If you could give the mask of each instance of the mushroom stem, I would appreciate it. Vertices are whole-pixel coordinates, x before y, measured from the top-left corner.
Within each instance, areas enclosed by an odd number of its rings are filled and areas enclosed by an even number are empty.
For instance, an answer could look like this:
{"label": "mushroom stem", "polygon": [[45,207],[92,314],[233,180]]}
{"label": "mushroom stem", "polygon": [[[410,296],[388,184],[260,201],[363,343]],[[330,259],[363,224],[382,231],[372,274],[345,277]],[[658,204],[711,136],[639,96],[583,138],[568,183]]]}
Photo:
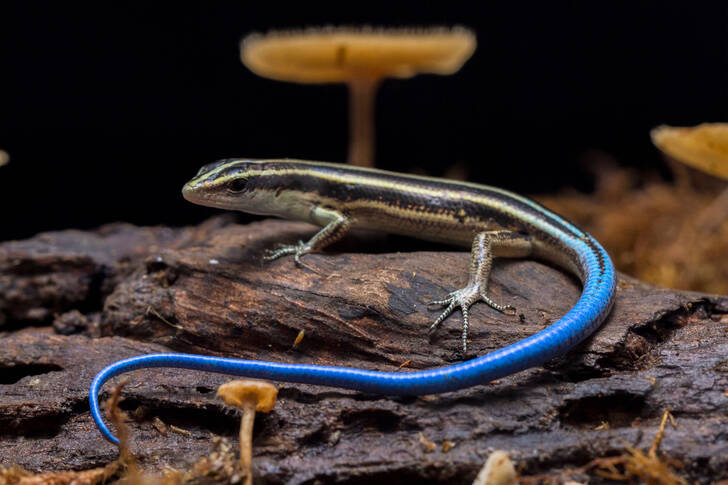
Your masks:
{"label": "mushroom stem", "polygon": [[252,438],[255,414],[255,402],[249,401],[244,401],[242,408],[243,412],[241,420],[240,435],[240,466],[241,470],[244,474],[242,485],[252,485],[252,471],[251,467],[252,461]]}
{"label": "mushroom stem", "polygon": [[361,166],[374,167],[375,121],[375,104],[376,94],[379,84],[379,79],[365,78],[352,80],[349,84],[349,95],[350,99],[349,108],[349,151],[348,160],[350,164]]}
{"label": "mushroom stem", "polygon": [[701,230],[708,231],[713,231],[724,221],[728,218],[728,188],[724,188],[721,192],[706,208],[702,210],[697,219],[698,223],[697,225]]}

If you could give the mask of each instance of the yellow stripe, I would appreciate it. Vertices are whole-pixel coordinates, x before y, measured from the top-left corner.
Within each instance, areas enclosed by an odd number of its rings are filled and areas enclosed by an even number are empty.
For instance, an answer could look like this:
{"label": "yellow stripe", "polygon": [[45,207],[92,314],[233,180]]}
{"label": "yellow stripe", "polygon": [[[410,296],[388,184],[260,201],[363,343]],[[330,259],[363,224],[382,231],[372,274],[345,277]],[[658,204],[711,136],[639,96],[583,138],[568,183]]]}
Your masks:
{"label": "yellow stripe", "polygon": [[[546,217],[557,221],[577,235],[583,237],[584,233],[568,221],[542,207],[529,199],[508,191],[495,187],[460,181],[454,181],[427,176],[404,174],[371,168],[348,166],[324,162],[316,162],[293,159],[250,161],[246,163],[294,163],[318,168],[322,167],[337,170],[344,168],[350,172],[361,172],[362,175],[347,173],[343,174],[323,173],[315,170],[294,168],[276,169],[269,169],[258,171],[248,171],[251,175],[262,176],[289,175],[299,175],[313,177],[341,184],[350,184],[401,191],[428,197],[459,199],[492,208],[501,213],[510,214],[544,230],[553,229],[550,224],[544,224],[531,214],[519,210],[508,203],[508,199],[518,201]],[[480,190],[484,189],[504,197],[504,201],[497,198],[476,195],[465,191],[434,189],[423,186],[406,185],[407,179],[415,181],[445,183],[460,187]],[[245,158],[226,164],[205,175],[210,176],[236,163],[246,162]],[[222,183],[246,175],[242,172],[217,179]],[[390,181],[380,179],[375,175],[390,175],[404,180]]]}

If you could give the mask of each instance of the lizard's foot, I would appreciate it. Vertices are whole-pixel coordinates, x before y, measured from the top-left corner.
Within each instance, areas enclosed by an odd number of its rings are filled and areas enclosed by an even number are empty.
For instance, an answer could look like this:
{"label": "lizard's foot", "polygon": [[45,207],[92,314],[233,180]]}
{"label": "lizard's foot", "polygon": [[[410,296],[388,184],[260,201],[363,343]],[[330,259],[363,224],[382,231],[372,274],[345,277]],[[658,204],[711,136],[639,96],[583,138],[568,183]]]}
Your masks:
{"label": "lizard's foot", "polygon": [[515,308],[510,305],[501,305],[496,303],[485,294],[485,289],[482,284],[472,283],[466,287],[449,294],[443,299],[430,302],[426,306],[446,306],[446,308],[429,328],[429,332],[433,332],[455,309],[456,307],[460,307],[463,315],[462,347],[464,355],[467,350],[467,340],[469,321],[469,308],[480,299],[493,308],[501,312],[511,312],[515,313]]}
{"label": "lizard's foot", "polygon": [[266,250],[263,260],[271,261],[286,255],[294,254],[294,260],[297,265],[302,265],[300,258],[304,255],[312,251],[311,250],[310,246],[302,241],[299,240],[297,244],[293,245],[285,245],[273,250]]}

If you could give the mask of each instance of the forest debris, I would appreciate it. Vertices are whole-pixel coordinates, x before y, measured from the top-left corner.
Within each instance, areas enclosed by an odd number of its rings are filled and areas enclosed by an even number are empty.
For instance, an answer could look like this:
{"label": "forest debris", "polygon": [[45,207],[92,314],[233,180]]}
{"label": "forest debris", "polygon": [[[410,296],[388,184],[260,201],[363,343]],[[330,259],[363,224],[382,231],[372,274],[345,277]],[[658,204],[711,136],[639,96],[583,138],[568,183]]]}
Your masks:
{"label": "forest debris", "polygon": [[180,435],[186,436],[190,436],[191,432],[189,431],[174,425],[170,425],[169,428],[170,431]]}
{"label": "forest debris", "polygon": [[430,453],[434,451],[437,447],[436,443],[426,438],[423,432],[418,432],[418,440],[422,447],[423,451]]}
{"label": "forest debris", "polygon": [[115,461],[106,466],[89,470],[77,471],[63,471],[34,474],[15,466],[7,468],[0,466],[0,485],[95,485],[103,483],[116,474],[120,466],[120,461]]}
{"label": "forest debris", "polygon": [[297,335],[293,343],[292,348],[295,348],[303,339],[305,334],[305,330],[301,329]]}
{"label": "forest debris", "polygon": [[157,416],[155,416],[152,421],[153,426],[160,434],[165,435],[167,434],[168,430],[168,428],[166,424]]}
{"label": "forest debris", "polygon": [[611,255],[618,269],[639,279],[660,286],[720,294],[728,293],[728,223],[728,218],[712,218],[710,231],[705,231],[705,218],[697,216],[706,211],[711,212],[722,187],[693,187],[689,182],[676,185],[659,181],[650,181],[639,184],[632,171],[605,166],[597,172],[597,183],[594,195],[569,192],[554,196],[541,196],[536,198],[551,209],[572,220],[602,243]]}
{"label": "forest debris", "polygon": [[518,482],[515,468],[508,454],[505,451],[499,450],[492,452],[474,480],[473,485],[517,485]]}
{"label": "forest debris", "polygon": [[[682,468],[682,464],[676,460],[658,456],[659,446],[663,438],[666,425],[669,419],[673,427],[677,427],[674,420],[668,409],[664,411],[658,432],[648,452],[646,453],[629,445],[624,446],[628,453],[616,458],[598,459],[592,463],[597,467],[593,470],[597,475],[611,480],[624,481],[630,481],[635,478],[649,484],[676,485],[688,485],[688,481],[673,472],[675,468]],[[619,470],[618,465],[624,468]]]}

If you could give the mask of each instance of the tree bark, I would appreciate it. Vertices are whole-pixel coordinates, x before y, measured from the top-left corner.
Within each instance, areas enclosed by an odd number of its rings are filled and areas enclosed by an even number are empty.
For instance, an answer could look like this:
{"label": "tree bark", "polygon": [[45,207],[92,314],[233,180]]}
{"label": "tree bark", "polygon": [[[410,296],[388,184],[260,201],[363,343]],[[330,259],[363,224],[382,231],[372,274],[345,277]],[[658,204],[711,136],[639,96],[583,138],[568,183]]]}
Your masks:
{"label": "tree bark", "polygon": [[[176,229],[115,224],[92,231],[63,231],[0,245],[0,393],[0,465],[17,465],[36,472],[100,467],[117,458],[117,448],[103,440],[90,418],[87,400],[90,381],[104,366],[123,358],[152,352],[177,351],[285,362],[337,365],[398,372],[448,365],[459,361],[461,314],[452,315],[431,338],[425,330],[438,314],[427,310],[426,303],[466,284],[469,254],[384,236],[357,235],[322,254],[306,255],[300,268],[289,257],[263,264],[261,251],[278,243],[308,238],[315,228],[301,223],[268,220],[240,226],[220,217],[194,227]],[[679,427],[666,430],[660,452],[684,464],[679,473],[691,481],[707,482],[728,478],[728,297],[659,289],[619,274],[616,306],[597,334],[565,356],[539,367],[481,386],[437,396],[391,397],[306,385],[280,383],[279,402],[270,414],[256,416],[253,467],[260,483],[398,483],[470,483],[492,450],[507,450],[523,476],[585,478],[572,471],[596,458],[619,455],[627,445],[649,449],[664,410],[669,408]],[[211,433],[236,441],[240,418],[215,397],[216,386],[231,379],[220,375],[172,369],[135,371],[123,391],[122,407],[133,419],[129,422],[132,449],[143,468],[161,470],[165,465],[185,469],[211,451]],[[497,260],[488,292],[495,300],[517,307],[517,316],[503,315],[479,303],[471,309],[469,356],[484,354],[540,331],[568,311],[581,293],[578,282],[562,271],[534,261]],[[433,452],[421,442],[420,435],[437,446]],[[104,386],[105,397],[120,378]],[[445,440],[455,445],[443,452]]]}

